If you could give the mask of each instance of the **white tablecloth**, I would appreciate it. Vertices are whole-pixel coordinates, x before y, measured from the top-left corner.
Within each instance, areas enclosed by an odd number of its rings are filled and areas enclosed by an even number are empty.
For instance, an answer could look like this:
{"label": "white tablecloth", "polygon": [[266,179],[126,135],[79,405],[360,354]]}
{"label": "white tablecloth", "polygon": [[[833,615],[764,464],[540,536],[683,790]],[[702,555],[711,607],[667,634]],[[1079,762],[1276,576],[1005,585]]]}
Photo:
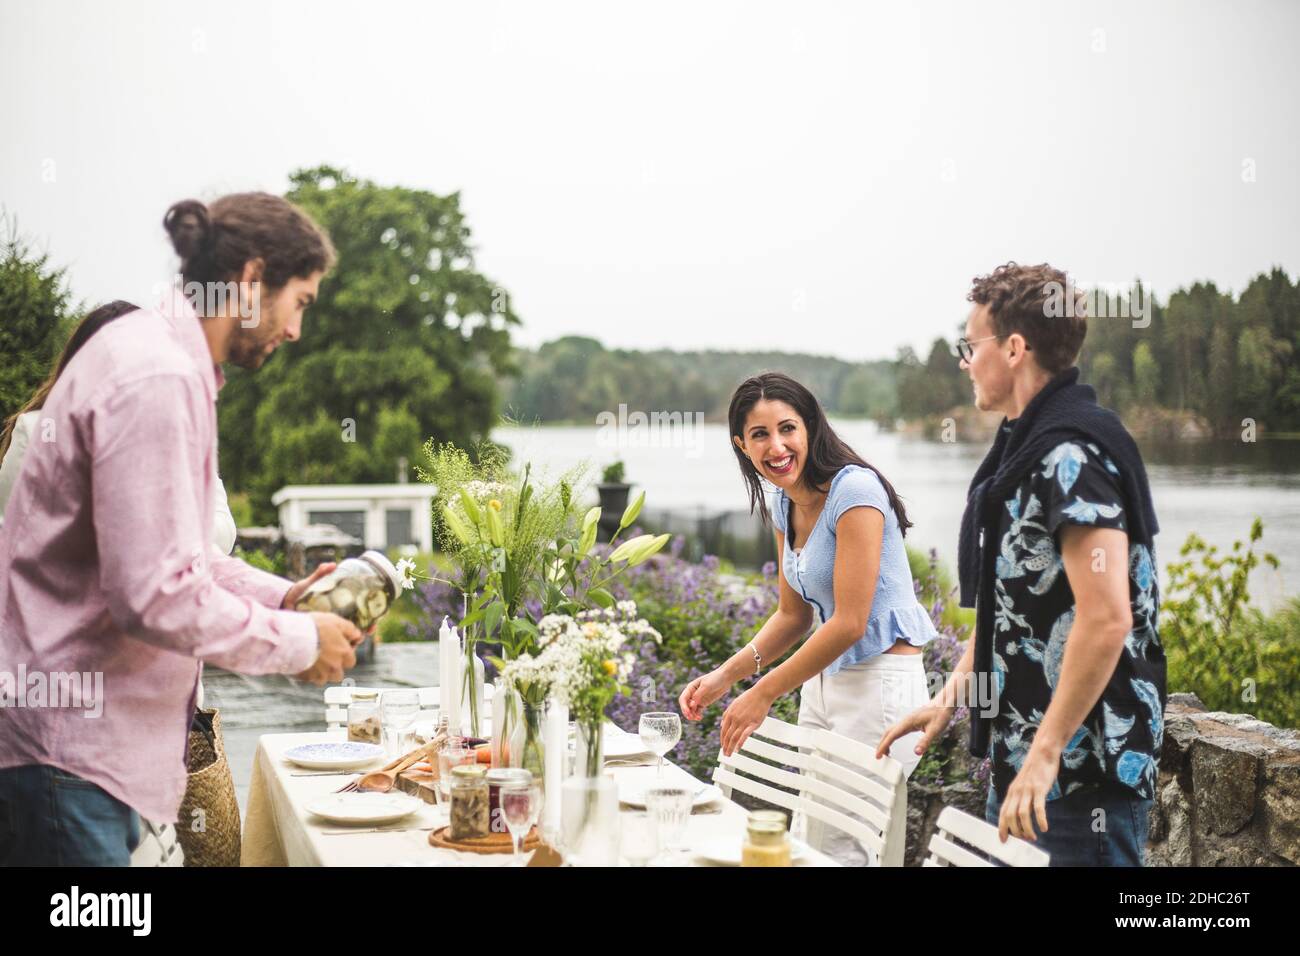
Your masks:
{"label": "white tablecloth", "polygon": [[[259,739],[249,790],[242,843],[241,866],[353,866],[404,865],[491,866],[509,864],[512,856],[472,854],[432,847],[427,841],[431,830],[414,828],[446,825],[447,807],[425,805],[414,817],[393,826],[411,827],[405,831],[328,835],[323,831],[345,829],[314,817],[304,809],[307,804],[340,788],[348,776],[292,776],[303,771],[283,758],[285,751],[301,744],[346,739],[346,730],[332,732],[265,735]],[[740,843],[743,837],[748,811],[729,800],[718,800],[719,812],[691,814],[685,840],[689,848],[721,835]],[[611,771],[621,787],[655,779],[655,766],[614,767]],[[682,769],[668,762],[663,771],[663,781],[701,785]],[[810,848],[800,859],[799,866],[835,866],[833,861]],[[680,853],[670,859],[686,864],[704,862]],[[609,734],[626,733],[610,726]]]}

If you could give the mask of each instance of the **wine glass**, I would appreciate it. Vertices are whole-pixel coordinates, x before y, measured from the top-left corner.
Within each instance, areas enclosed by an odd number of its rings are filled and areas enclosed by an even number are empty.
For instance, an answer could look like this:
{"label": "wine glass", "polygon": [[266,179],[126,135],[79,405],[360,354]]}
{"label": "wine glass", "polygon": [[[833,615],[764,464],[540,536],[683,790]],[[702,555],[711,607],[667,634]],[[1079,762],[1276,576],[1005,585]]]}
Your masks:
{"label": "wine glass", "polygon": [[523,841],[537,821],[541,811],[542,795],[541,788],[532,780],[503,783],[499,792],[500,810],[512,838],[513,851],[515,865],[522,865],[521,847]]}
{"label": "wine glass", "polygon": [[404,753],[409,732],[420,711],[419,692],[412,689],[390,689],[382,692],[380,699],[381,720],[389,754],[396,756]]}
{"label": "wine glass", "polygon": [[658,759],[656,777],[661,779],[665,754],[674,748],[681,738],[682,729],[679,715],[671,712],[653,712],[640,715],[639,730],[641,740],[648,750],[656,755]]}

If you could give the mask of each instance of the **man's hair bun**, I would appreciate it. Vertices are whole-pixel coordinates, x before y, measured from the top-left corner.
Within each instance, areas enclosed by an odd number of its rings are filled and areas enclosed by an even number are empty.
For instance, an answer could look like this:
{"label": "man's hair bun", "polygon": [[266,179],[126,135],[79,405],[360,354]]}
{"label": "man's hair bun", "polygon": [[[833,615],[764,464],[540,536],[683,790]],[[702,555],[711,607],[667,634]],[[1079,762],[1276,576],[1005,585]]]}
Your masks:
{"label": "man's hair bun", "polygon": [[186,199],[173,204],[164,217],[163,224],[171,239],[173,247],[184,263],[188,262],[201,251],[207,242],[211,232],[211,222],[207,208],[203,203],[192,199]]}

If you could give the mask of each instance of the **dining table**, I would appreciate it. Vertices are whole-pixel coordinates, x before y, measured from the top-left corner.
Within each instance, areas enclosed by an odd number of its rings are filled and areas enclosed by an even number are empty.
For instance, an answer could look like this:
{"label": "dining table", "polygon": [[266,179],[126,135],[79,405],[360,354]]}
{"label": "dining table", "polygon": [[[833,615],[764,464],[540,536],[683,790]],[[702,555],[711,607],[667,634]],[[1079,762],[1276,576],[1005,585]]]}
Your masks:
{"label": "dining table", "polygon": [[[516,863],[512,853],[482,854],[432,846],[429,833],[448,824],[449,815],[447,803],[430,804],[422,801],[413,815],[383,826],[349,826],[332,823],[311,813],[306,807],[336,791],[354,777],[349,773],[314,773],[295,764],[285,757],[287,751],[304,744],[346,741],[346,728],[322,732],[265,734],[259,739],[249,786],[241,849],[241,866],[501,866]],[[688,819],[681,847],[659,853],[650,866],[717,866],[717,854],[705,852],[733,840],[737,849],[743,840],[749,811],[667,759],[660,770],[650,756],[641,762],[610,758],[604,772],[614,778],[621,796],[628,794],[633,804],[645,787],[658,782],[683,785],[702,797]],[[639,738],[610,723],[605,724],[606,747],[622,754],[636,751]],[[833,859],[806,845],[798,844],[794,866],[837,866]],[[632,812],[638,808],[620,801],[620,813]]]}

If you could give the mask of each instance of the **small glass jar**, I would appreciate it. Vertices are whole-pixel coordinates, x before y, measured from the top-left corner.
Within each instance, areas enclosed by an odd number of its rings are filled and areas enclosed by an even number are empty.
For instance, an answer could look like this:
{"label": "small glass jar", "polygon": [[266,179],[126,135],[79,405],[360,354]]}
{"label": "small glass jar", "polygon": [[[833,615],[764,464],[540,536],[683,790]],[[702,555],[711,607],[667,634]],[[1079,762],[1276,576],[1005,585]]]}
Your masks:
{"label": "small glass jar", "polygon": [[347,712],[348,740],[379,745],[382,741],[382,727],[379,696],[377,691],[354,691]]}
{"label": "small glass jar", "polygon": [[362,630],[366,630],[388,610],[401,590],[401,577],[387,557],[378,551],[370,550],[355,558],[346,558],[331,572],[318,580],[309,587],[294,607],[298,611],[334,613],[349,620]]}
{"label": "small glass jar", "polygon": [[791,867],[791,849],[786,826],[786,814],[776,810],[756,810],[749,813],[746,835],[742,848],[741,861],[743,867]]}
{"label": "small glass jar", "polygon": [[492,833],[508,833],[508,827],[500,812],[500,798],[501,788],[505,785],[516,782],[526,784],[531,783],[534,775],[526,769],[503,767],[487,770],[486,779],[489,789],[489,808],[490,828]]}
{"label": "small glass jar", "polygon": [[450,787],[450,840],[455,841],[486,837],[489,833],[489,790],[486,778],[486,766],[469,764],[452,767]]}

